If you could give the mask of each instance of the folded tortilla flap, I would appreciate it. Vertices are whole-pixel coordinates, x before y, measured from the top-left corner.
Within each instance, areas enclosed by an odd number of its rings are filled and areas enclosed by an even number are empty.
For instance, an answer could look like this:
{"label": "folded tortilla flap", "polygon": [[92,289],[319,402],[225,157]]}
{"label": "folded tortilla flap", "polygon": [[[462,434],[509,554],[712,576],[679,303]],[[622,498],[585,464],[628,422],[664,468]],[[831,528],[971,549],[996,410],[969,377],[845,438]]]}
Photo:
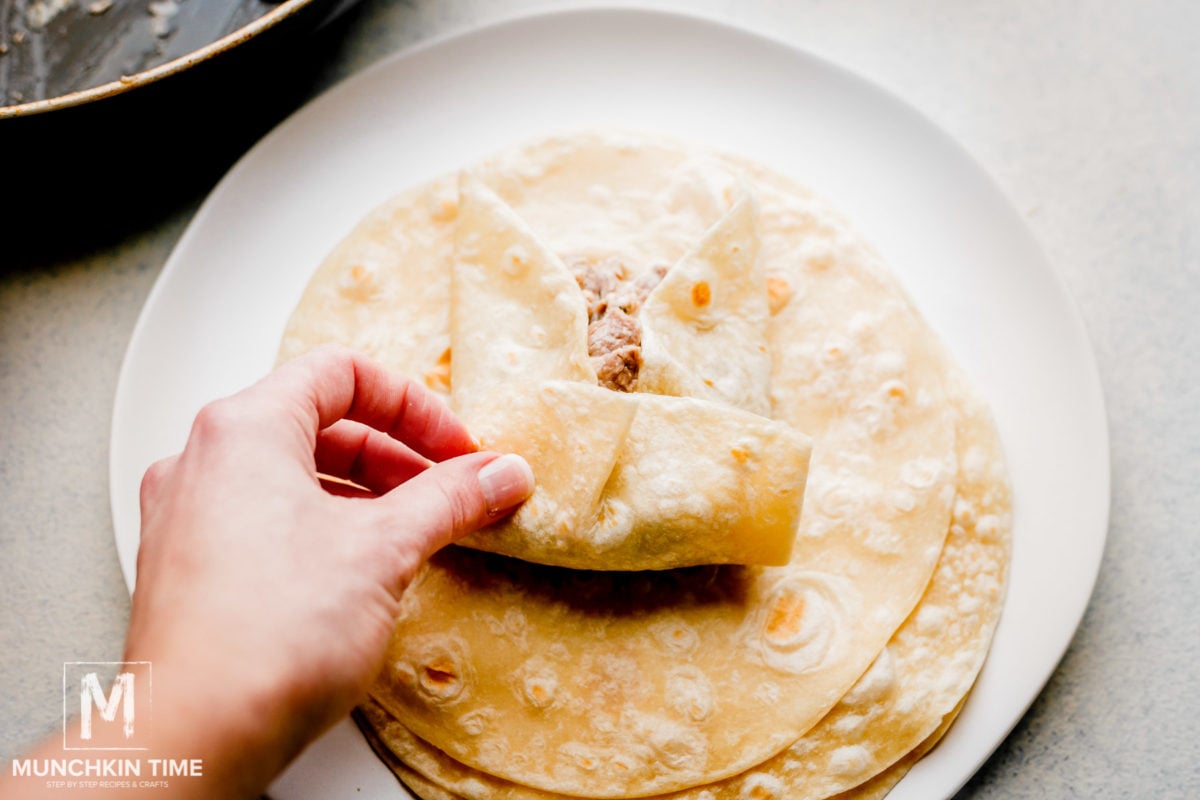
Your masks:
{"label": "folded tortilla flap", "polygon": [[543,244],[513,210],[469,172],[460,177],[451,302],[451,386],[455,406],[461,411],[500,388],[517,383],[528,386],[547,380],[563,379],[595,384],[595,373],[589,362],[586,341],[587,309],[574,277],[557,256]]}
{"label": "folded tortilla flap", "polygon": [[550,381],[526,391],[497,390],[485,404],[477,404],[466,421],[483,448],[521,454],[531,466],[536,479],[534,493],[511,517],[461,540],[460,544],[533,562],[595,568],[594,549],[587,535],[593,525],[604,489],[617,462],[637,409],[634,397],[578,382]]}
{"label": "folded tortilla flap", "polygon": [[764,343],[767,314],[765,280],[758,265],[754,204],[743,195],[648,296],[645,321],[649,385],[627,394],[599,386],[588,353],[588,311],[580,283],[516,212],[477,178],[465,173],[460,181],[451,300],[451,395],[453,404],[485,448],[524,455],[535,473],[536,491],[513,516],[465,539],[463,545],[543,564],[581,569],[632,571],[718,563],[775,565],[787,563],[797,526],[809,458],[809,440],[786,425],[754,412],[766,411],[770,362]]}
{"label": "folded tortilla flap", "polygon": [[770,355],[766,345],[769,310],[766,276],[760,261],[754,197],[744,190],[729,210],[707,231],[697,246],[673,265],[647,299],[640,313],[643,330],[643,364],[639,373],[639,392],[703,398],[722,402],[766,416],[769,410]]}
{"label": "folded tortilla flap", "polygon": [[654,569],[703,564],[740,564],[774,566],[788,564],[799,520],[811,451],[811,439],[784,423],[703,399],[639,394],[638,410],[614,473],[606,487],[593,539],[604,544],[607,569]]}
{"label": "folded tortilla flap", "polygon": [[537,483],[533,496],[511,517],[461,540],[463,545],[544,564],[582,569],[632,571],[720,563],[775,565],[787,564],[798,523],[810,452],[810,440],[786,424],[718,404],[690,398],[625,394],[579,383],[555,381],[525,393],[501,392],[486,406],[478,406],[468,421],[484,447],[519,453],[531,463]]}

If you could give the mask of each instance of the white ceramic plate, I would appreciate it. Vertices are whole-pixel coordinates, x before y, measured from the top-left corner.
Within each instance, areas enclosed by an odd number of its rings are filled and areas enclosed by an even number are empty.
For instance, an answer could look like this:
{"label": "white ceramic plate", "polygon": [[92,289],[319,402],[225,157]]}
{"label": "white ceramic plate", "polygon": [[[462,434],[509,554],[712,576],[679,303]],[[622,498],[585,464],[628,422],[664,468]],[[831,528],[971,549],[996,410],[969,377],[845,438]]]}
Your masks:
{"label": "white ceramic plate", "polygon": [[[285,321],[317,263],[364,214],[394,193],[525,139],[587,126],[615,126],[669,133],[749,156],[801,179],[849,213],[883,253],[934,326],[992,403],[1009,460],[1016,498],[1014,554],[1008,598],[989,660],[961,717],[941,745],[902,781],[892,798],[946,798],[955,792],[998,745],[1035,697],[1062,656],[1084,611],[1097,573],[1108,526],[1108,445],[1102,394],[1086,335],[1070,299],[1018,216],[990,180],[959,146],[912,109],[859,77],[788,46],[713,22],[671,14],[626,10],[550,13],[516,20],[405,51],[346,81],[303,108],[246,155],[209,197],[173,253],[145,306],[126,355],[115,403],[111,455],[111,489],[116,541],[124,574],[132,586],[138,537],[138,485],[145,467],[182,446],[194,414],[204,402],[245,386],[270,369]],[[352,726],[346,722],[308,750],[271,789],[277,798],[404,795]]]}

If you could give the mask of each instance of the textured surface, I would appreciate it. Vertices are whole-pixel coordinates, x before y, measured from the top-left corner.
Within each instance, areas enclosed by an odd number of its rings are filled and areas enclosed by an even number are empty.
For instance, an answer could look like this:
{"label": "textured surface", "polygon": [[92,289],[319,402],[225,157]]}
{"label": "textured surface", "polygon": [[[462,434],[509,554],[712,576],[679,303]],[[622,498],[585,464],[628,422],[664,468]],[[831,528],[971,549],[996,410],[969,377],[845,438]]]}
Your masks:
{"label": "textured surface", "polygon": [[[1200,60],[1193,43],[1200,7],[1184,0],[1014,3],[965,4],[946,0],[796,0],[658,2],[660,6],[699,10],[783,38],[863,74],[914,104],[964,145],[996,179],[1034,231],[1079,304],[1094,343],[1110,413],[1113,463],[1112,526],[1095,597],[1066,658],[1025,720],[962,793],[961,798],[1059,798],[1190,797],[1200,793],[1200,698],[1193,685],[1200,644],[1193,610],[1200,599],[1200,558],[1193,539],[1200,508],[1194,477],[1200,460],[1199,326],[1193,316],[1200,292]],[[12,254],[7,228],[0,256],[0,579],[0,757],[7,758],[59,723],[61,661],[118,658],[128,605],[115,557],[107,500],[107,440],[112,395],[123,349],[155,275],[199,201],[219,176],[217,168],[168,185],[130,168],[130,184],[162,200],[102,230],[82,223],[59,225],[60,238],[39,244],[35,257]],[[313,42],[311,62],[293,78],[280,71],[281,89],[300,99],[406,44],[545,3],[486,0],[427,0],[405,3],[369,0]],[[215,137],[244,138],[247,132],[231,122]],[[46,166],[48,179],[68,179]]]}
{"label": "textured surface", "polygon": [[[786,750],[736,777],[647,800],[703,800],[831,798],[835,800],[862,800],[877,796],[876,787],[893,785],[957,714],[964,693],[973,683],[999,611],[1000,581],[1006,566],[1009,495],[998,443],[981,400],[962,392],[965,385],[955,382],[959,416],[956,445],[960,456],[955,513],[946,545],[931,583],[916,613],[909,617],[868,670],[825,718]],[[371,702],[360,709],[360,721],[377,751],[391,749],[381,756],[395,771],[394,752],[410,767],[440,786],[472,800],[567,800],[561,796],[537,792],[467,768],[413,736],[381,707]],[[397,773],[408,782],[410,773],[401,768]]]}

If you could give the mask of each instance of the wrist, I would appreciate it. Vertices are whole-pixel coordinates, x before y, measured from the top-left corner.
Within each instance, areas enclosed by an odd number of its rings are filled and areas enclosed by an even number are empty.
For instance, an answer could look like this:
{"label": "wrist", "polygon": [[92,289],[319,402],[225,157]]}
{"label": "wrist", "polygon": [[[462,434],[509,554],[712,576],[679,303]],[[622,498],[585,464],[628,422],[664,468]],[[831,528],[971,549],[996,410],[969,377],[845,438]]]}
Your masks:
{"label": "wrist", "polygon": [[256,797],[308,742],[313,728],[295,702],[291,692],[254,664],[232,664],[214,647],[180,658],[163,649],[128,647],[125,658],[130,661],[149,661],[152,666],[153,683],[150,744],[146,757],[200,763],[203,774],[180,781],[184,796]]}

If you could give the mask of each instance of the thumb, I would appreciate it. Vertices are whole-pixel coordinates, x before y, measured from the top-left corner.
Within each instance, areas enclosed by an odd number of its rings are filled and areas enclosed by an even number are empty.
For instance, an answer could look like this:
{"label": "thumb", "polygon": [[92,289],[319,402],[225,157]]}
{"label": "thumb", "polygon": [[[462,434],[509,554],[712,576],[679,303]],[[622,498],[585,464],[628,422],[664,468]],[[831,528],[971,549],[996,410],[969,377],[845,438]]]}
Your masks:
{"label": "thumb", "polygon": [[388,526],[397,539],[392,545],[416,555],[422,561],[444,546],[502,518],[530,495],[534,487],[533,473],[526,461],[519,455],[481,452],[461,456],[436,463],[375,501],[384,507],[392,524]]}

